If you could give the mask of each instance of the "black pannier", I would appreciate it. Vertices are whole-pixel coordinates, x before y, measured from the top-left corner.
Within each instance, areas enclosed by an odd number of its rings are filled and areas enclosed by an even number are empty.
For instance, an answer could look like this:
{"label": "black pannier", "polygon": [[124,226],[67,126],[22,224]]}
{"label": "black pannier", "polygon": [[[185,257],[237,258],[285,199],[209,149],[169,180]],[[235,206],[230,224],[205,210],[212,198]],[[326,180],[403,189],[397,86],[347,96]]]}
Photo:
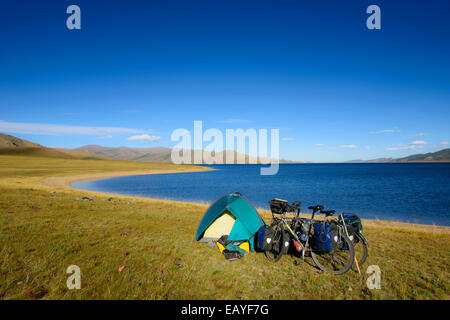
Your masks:
{"label": "black pannier", "polygon": [[270,227],[266,225],[261,227],[260,228],[257,232],[257,246],[260,250],[264,251],[268,251],[272,249],[273,245],[273,238],[275,234],[275,230]]}

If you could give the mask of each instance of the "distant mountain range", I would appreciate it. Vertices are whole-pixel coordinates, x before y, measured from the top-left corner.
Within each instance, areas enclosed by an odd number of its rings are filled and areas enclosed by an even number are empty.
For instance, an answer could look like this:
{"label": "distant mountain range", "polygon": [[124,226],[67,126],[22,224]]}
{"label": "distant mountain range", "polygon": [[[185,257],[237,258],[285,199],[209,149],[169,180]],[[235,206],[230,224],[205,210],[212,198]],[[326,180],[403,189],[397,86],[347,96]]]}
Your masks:
{"label": "distant mountain range", "polygon": [[[107,159],[124,160],[146,162],[162,162],[166,163],[171,162],[171,149],[163,147],[140,148],[120,147],[107,147],[96,145],[88,145],[73,149],[51,148],[9,135],[0,133],[0,154],[23,154],[39,156],[44,156],[74,159],[80,159],[103,160]],[[401,158],[381,158],[370,160],[357,160],[347,161],[344,163],[381,163],[404,162],[450,162],[450,149],[448,148],[436,152],[432,152],[424,154],[416,154]],[[232,151],[234,155],[235,163],[238,156],[243,156],[246,164],[255,158]],[[226,152],[218,152],[217,157],[223,159],[224,164]],[[268,163],[270,159],[268,158],[255,159],[260,163]],[[306,163],[280,159],[280,163]],[[193,159],[194,150],[186,150],[186,152],[191,152],[191,159]]]}
{"label": "distant mountain range", "polygon": [[[171,149],[162,147],[142,148],[116,147],[107,147],[96,145],[88,145],[73,149],[51,148],[9,135],[0,133],[0,154],[21,154],[35,156],[43,156],[73,159],[105,160],[109,159],[148,162],[152,162],[171,163]],[[256,160],[255,158],[232,151],[236,163],[237,156],[243,156],[246,164]],[[225,164],[225,152],[219,152],[216,157],[222,159]],[[270,159],[260,159],[257,163],[267,163]],[[194,159],[194,150],[185,150],[191,153],[191,159]],[[289,162],[285,160],[280,160],[280,162]]]}
{"label": "distant mountain range", "polygon": [[446,162],[450,161],[450,147],[436,152],[432,152],[423,154],[414,154],[406,157],[398,158],[379,158],[371,160],[356,160],[346,161],[346,163],[384,163],[407,162]]}
{"label": "distant mountain range", "polygon": [[[87,151],[113,159],[146,162],[171,162],[171,149],[162,147],[142,148],[116,147],[105,147],[97,145],[87,145],[74,149],[78,151]],[[246,163],[254,162],[261,163],[270,163],[270,158],[260,158],[258,159],[235,151],[231,151],[235,160],[234,163],[238,162],[236,157],[240,156],[244,158]],[[223,163],[226,163],[226,151],[216,153],[212,151],[212,156],[219,159],[222,159]],[[194,150],[185,150],[186,152],[190,152],[192,161],[194,158]],[[280,163],[291,163],[291,161],[285,160],[280,160]]]}
{"label": "distant mountain range", "polygon": [[171,158],[171,149],[162,147],[141,148],[119,147],[106,147],[98,145],[87,145],[74,149],[80,151],[86,151],[113,159],[120,160],[138,161],[145,162],[170,162]]}

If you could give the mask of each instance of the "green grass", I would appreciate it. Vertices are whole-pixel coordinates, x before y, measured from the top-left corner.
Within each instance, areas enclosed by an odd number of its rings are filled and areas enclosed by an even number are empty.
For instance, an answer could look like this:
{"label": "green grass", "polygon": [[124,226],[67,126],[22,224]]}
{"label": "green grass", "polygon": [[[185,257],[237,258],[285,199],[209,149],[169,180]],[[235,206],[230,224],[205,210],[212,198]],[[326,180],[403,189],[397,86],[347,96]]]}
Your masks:
{"label": "green grass", "polygon": [[[302,266],[294,266],[292,257],[284,257],[277,263],[270,263],[263,254],[251,253],[239,261],[227,262],[216,248],[207,248],[204,244],[191,241],[198,223],[206,209],[206,205],[117,196],[117,202],[106,201],[109,195],[78,190],[56,189],[40,184],[39,180],[45,177],[101,172],[150,169],[173,170],[187,170],[193,167],[118,161],[71,160],[33,157],[0,156],[0,299],[448,299],[450,251],[449,246],[450,234],[447,228],[428,226],[416,226],[398,223],[369,222],[365,223],[365,234],[370,244],[369,257],[360,275],[351,271],[341,277],[321,272],[314,267],[310,257]],[[65,269],[72,264],[78,265],[82,272],[82,286],[80,290],[67,290]],[[365,269],[373,263],[381,268],[381,290],[367,290]],[[76,201],[81,195],[95,198],[92,202]],[[122,273],[117,270],[124,265]]]}

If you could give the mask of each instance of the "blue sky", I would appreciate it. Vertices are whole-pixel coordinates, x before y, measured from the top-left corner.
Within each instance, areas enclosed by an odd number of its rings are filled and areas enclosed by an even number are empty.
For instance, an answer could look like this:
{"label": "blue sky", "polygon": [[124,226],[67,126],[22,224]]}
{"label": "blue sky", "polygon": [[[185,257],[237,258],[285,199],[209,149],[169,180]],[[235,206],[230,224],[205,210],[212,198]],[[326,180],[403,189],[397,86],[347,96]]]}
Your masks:
{"label": "blue sky", "polygon": [[[450,139],[450,19],[450,3],[443,1],[255,1],[251,0],[117,1],[76,1],[3,1],[0,11],[0,131],[49,146],[70,148],[88,144],[143,147],[176,145],[169,140],[171,132],[179,127],[193,130],[193,120],[202,120],[204,129],[213,128],[280,128],[280,157],[300,161],[336,161],[393,157],[442,149]],[[81,30],[67,30],[66,25],[66,7],[75,3],[81,7]],[[373,3],[381,8],[381,30],[367,30],[365,9]],[[144,134],[160,140],[143,139],[127,140]]]}

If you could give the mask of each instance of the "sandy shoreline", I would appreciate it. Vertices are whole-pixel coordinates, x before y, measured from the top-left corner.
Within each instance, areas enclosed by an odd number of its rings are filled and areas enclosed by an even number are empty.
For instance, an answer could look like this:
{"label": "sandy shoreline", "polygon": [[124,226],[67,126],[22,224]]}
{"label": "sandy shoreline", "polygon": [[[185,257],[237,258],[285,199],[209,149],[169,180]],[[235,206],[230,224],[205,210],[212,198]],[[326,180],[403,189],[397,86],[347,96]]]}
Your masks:
{"label": "sandy shoreline", "polygon": [[101,173],[93,173],[70,176],[46,177],[39,182],[50,187],[75,190],[83,190],[72,187],[71,183],[76,182],[91,180],[103,179],[122,176],[143,175],[161,174],[178,173],[197,172],[210,171],[208,170],[199,170],[194,169],[190,170],[186,170],[182,171],[178,170],[150,170],[128,171],[107,172]]}

